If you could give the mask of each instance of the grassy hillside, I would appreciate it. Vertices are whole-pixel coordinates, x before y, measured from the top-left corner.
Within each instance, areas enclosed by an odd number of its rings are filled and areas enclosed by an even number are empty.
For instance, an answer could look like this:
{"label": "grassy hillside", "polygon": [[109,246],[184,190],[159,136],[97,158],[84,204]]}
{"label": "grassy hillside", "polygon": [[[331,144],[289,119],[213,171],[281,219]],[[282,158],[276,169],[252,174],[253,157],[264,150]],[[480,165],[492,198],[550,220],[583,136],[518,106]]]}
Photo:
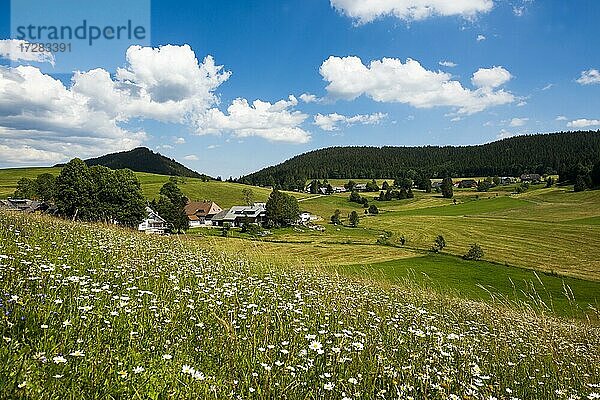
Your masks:
{"label": "grassy hillside", "polygon": [[219,237],[221,231],[211,230],[199,230],[188,234],[188,238],[206,248],[213,248],[260,263],[282,267],[297,265],[327,270],[342,275],[367,278],[389,285],[409,283],[421,285],[437,293],[452,294],[463,299],[491,301],[508,300],[532,307],[541,308],[558,315],[580,318],[587,317],[597,321],[600,317],[600,282],[552,275],[512,266],[507,266],[487,261],[466,261],[456,256],[419,251],[409,248],[382,246],[361,239],[359,231],[346,228],[357,236],[347,235],[348,242],[334,242],[328,241],[316,242],[292,237],[293,233],[277,234],[275,239],[248,240],[248,236],[233,231],[228,238]]}
{"label": "grassy hillside", "polygon": [[[372,200],[374,194],[365,194],[381,209],[378,216],[363,216],[355,233],[351,237],[346,234],[347,230],[337,230],[330,224],[325,234],[310,231],[305,234],[286,235],[284,239],[320,242],[333,242],[375,243],[379,236],[388,232],[392,234],[391,243],[397,244],[400,237],[405,236],[407,247],[425,250],[430,249],[436,236],[442,234],[446,238],[447,246],[446,251],[455,255],[463,255],[473,242],[483,246],[487,260],[600,281],[600,261],[596,256],[596,249],[600,247],[600,226],[596,223],[600,213],[600,191],[574,193],[567,188],[534,189],[521,195],[507,195],[501,192],[477,193],[472,190],[455,190],[458,205],[435,194],[427,194],[415,191],[415,199],[380,202]],[[352,209],[362,214],[363,206],[347,201],[348,194],[317,197],[301,202],[302,208],[322,216],[325,224],[336,209],[340,209],[344,218]]]}
{"label": "grassy hillside", "polygon": [[583,321],[565,321],[545,316],[539,308],[526,308],[510,302],[482,303],[462,300],[413,285],[381,285],[372,280],[344,278],[328,270],[316,270],[291,263],[279,268],[228,256],[203,247],[202,243],[175,237],[153,237],[112,227],[62,221],[54,218],[0,213],[0,306],[2,310],[0,358],[0,392],[4,398],[63,398],[292,399],[393,398],[507,398],[536,399],[595,398],[600,377],[600,328]]}
{"label": "grassy hillside", "polygon": [[600,316],[597,311],[600,306],[600,282],[549,275],[519,268],[504,266],[483,261],[470,262],[460,258],[437,254],[427,254],[425,255],[382,262],[375,261],[349,266],[336,267],[336,270],[342,273],[355,276],[367,276],[387,282],[417,282],[426,287],[441,293],[452,293],[463,298],[490,301],[513,301],[544,309],[562,316],[580,317],[587,316],[597,320]]}
{"label": "grassy hillside", "polygon": [[[322,216],[326,232],[318,232],[305,228],[290,228],[271,231],[271,235],[255,238],[232,230],[228,239],[213,238],[215,247],[228,248],[233,254],[242,253],[249,257],[282,265],[289,263],[328,266],[340,272],[373,277],[392,283],[409,276],[443,292],[450,290],[462,296],[477,299],[490,297],[488,290],[497,295],[522,300],[532,300],[532,287],[539,295],[541,300],[560,313],[569,313],[571,302],[564,293],[563,283],[570,288],[579,307],[594,314],[587,306],[598,307],[600,288],[600,263],[596,256],[600,240],[600,226],[596,222],[600,215],[600,191],[576,193],[563,188],[533,190],[521,195],[508,196],[494,193],[483,194],[467,190],[457,191],[458,204],[433,194],[415,192],[416,199],[378,203],[382,214],[362,217],[358,228],[330,225],[327,220],[336,208],[342,209],[343,215],[352,210],[362,211],[362,207],[347,200],[347,195],[315,196],[300,203],[303,208]],[[460,258],[473,242],[483,246],[486,261],[468,263]],[[443,252],[452,256],[434,255],[428,252],[437,234],[444,234],[447,244]],[[203,241],[221,231],[201,230],[192,234],[203,235]],[[547,272],[541,275],[542,285],[534,273],[518,267]],[[377,241],[391,233],[387,246],[379,245]],[[406,238],[405,247],[397,247],[401,236]],[[594,282],[568,278],[564,276],[583,278]]]}
{"label": "grassy hillside", "polygon": [[11,196],[15,191],[18,180],[22,178],[27,178],[34,179],[39,175],[45,173],[50,173],[56,175],[60,173],[61,167],[41,167],[39,168],[20,168],[0,169],[0,198],[6,198]]}
{"label": "grassy hillside", "polygon": [[[203,182],[201,179],[191,178],[180,178],[181,182],[180,187],[186,196],[193,200],[211,200],[215,201],[222,207],[229,207],[236,205],[244,204],[244,200],[242,194],[242,189],[249,188],[248,186],[235,183],[212,181]],[[58,167],[54,168],[30,168],[8,169],[0,169],[0,198],[6,198],[12,195],[16,188],[17,181],[22,177],[33,178],[40,174],[48,172],[57,175],[60,173],[61,168]],[[171,177],[167,176],[140,172],[135,172],[136,175],[139,179],[141,183],[143,192],[148,199],[157,198],[160,188]],[[266,201],[271,191],[268,189],[256,187],[250,187],[253,192],[255,201],[260,202]],[[309,195],[298,193],[291,193],[301,199],[309,196]]]}
{"label": "grassy hillside", "polygon": [[[192,200],[212,200],[218,203],[222,207],[230,207],[234,205],[244,204],[244,201],[241,190],[248,187],[240,184],[226,182],[212,181],[203,182],[199,179],[188,178],[184,178],[180,181],[179,186],[185,195]],[[143,173],[136,173],[141,183],[144,195],[148,198],[158,198],[160,187],[169,180],[168,176]],[[252,187],[255,201],[266,201],[271,191],[267,189]]]}
{"label": "grassy hillside", "polygon": [[[216,202],[222,207],[230,207],[234,205],[240,205],[244,204],[244,199],[242,193],[242,189],[251,189],[253,193],[254,202],[266,202],[271,192],[270,189],[249,186],[236,183],[213,181],[204,182],[200,179],[188,178],[182,178],[178,185],[186,196],[192,200],[211,200]],[[170,177],[162,175],[149,174],[145,173],[136,173],[141,183],[144,194],[147,198],[157,198],[161,187]],[[312,197],[302,193],[288,192],[299,199]]]}
{"label": "grassy hillside", "polygon": [[[348,194],[325,196],[292,193],[301,200],[299,207],[321,217],[320,224],[326,227],[325,233],[304,228],[275,230],[263,237],[253,237],[231,230],[230,235],[240,239],[219,240],[220,230],[191,230],[187,235],[200,241],[215,240],[214,246],[227,249],[233,254],[241,253],[249,257],[279,264],[296,263],[336,267],[347,266],[352,268],[337,271],[354,273],[358,271],[369,277],[375,267],[380,276],[391,282],[405,276],[410,266],[422,276],[427,276],[441,291],[449,289],[447,283],[454,282],[451,288],[461,295],[472,298],[488,295],[476,285],[496,288],[496,293],[507,296],[514,292],[511,282],[536,282],[535,276],[529,272],[525,280],[520,268],[506,269],[505,264],[558,275],[600,281],[600,261],[596,255],[600,244],[600,191],[573,192],[568,188],[544,188],[540,185],[521,195],[509,195],[503,186],[494,192],[480,193],[466,189],[455,190],[456,204],[437,195],[416,191],[414,199],[379,202],[373,200],[375,193],[363,194],[381,209],[378,216],[364,216],[362,206],[348,201]],[[249,187],[238,184],[185,178],[180,185],[184,193],[192,200],[212,200],[225,207],[243,203],[242,189]],[[145,195],[149,198],[157,197],[160,188],[169,177],[137,172]],[[571,285],[581,309],[595,302],[599,287],[580,285],[574,280]],[[342,210],[342,220],[354,209],[361,214],[359,228],[335,227],[327,222],[336,209]],[[443,234],[448,245],[443,251],[453,257],[439,258],[432,264],[423,254],[432,247],[434,237]],[[34,176],[48,169],[29,170],[0,170],[0,181],[5,188],[15,184],[19,176]],[[480,264],[462,262],[458,257],[464,254],[472,243],[480,244],[485,252],[484,268],[477,268]],[[265,201],[270,193],[269,189],[252,187],[256,201]],[[548,277],[555,296],[562,286],[563,277]],[[478,279],[461,280],[459,271],[469,265],[473,266],[469,275]],[[566,297],[560,296],[559,309],[567,308]],[[400,239],[404,235],[406,245],[400,249]],[[442,275],[437,267],[442,264],[446,265]],[[495,275],[492,271],[497,270],[511,273]],[[518,299],[526,298],[517,289]],[[383,246],[381,240],[383,236],[388,237]],[[363,271],[356,266],[367,266]]]}

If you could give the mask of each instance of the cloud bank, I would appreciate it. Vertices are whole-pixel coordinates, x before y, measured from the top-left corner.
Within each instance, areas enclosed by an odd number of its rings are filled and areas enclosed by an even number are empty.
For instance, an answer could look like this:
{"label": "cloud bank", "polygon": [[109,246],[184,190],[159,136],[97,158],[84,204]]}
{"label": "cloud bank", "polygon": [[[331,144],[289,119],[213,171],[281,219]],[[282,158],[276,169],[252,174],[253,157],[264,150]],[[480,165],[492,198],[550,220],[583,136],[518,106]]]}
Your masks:
{"label": "cloud bank", "polygon": [[314,116],[314,124],[316,125],[321,129],[327,131],[336,131],[340,129],[339,125],[342,124],[349,126],[358,124],[365,125],[373,125],[378,124],[387,117],[387,114],[382,113],[364,114],[360,114],[350,117],[335,113],[323,115],[320,113]]}
{"label": "cloud bank", "polygon": [[331,0],[331,6],[343,14],[352,19],[358,24],[365,24],[383,17],[394,17],[406,21],[417,21],[438,16],[457,16],[465,18],[472,18],[481,13],[486,13],[491,11],[494,5],[493,0],[372,0],[368,1],[362,0]]}
{"label": "cloud bank", "polygon": [[[92,157],[109,152],[125,150],[141,145],[148,137],[144,131],[130,128],[130,122],[148,120],[186,125],[197,134],[229,132],[238,137],[256,136],[275,141],[306,144],[311,135],[298,126],[309,116],[292,109],[299,103],[294,97],[274,103],[256,100],[250,105],[246,99],[235,99],[224,114],[218,108],[219,98],[216,92],[220,85],[229,79],[231,72],[216,64],[212,56],[208,55],[200,62],[189,45],[167,45],[156,48],[133,46],[126,51],[126,63],[113,74],[101,68],[75,72],[68,85],[32,66],[0,67],[0,159],[7,165],[17,164],[28,165],[61,162],[73,157]],[[0,41],[0,54],[15,60],[23,60],[14,50],[15,40]]]}
{"label": "cloud bank", "polygon": [[0,41],[0,58],[4,58],[14,62],[27,61],[32,61],[34,62],[55,64],[55,59],[52,53],[44,51],[24,51],[22,46],[29,45],[28,41],[13,39],[4,39]]}
{"label": "cloud bank", "polygon": [[343,57],[331,56],[321,64],[320,73],[328,84],[326,89],[330,96],[337,99],[352,100],[364,95],[378,102],[403,103],[418,108],[428,108],[444,106],[455,108],[458,114],[473,114],[494,106],[512,103],[515,99],[513,94],[498,87],[509,81],[512,76],[504,67],[495,67],[488,69],[480,69],[473,74],[472,82],[476,89],[466,88],[449,74],[441,71],[431,71],[426,69],[417,61],[409,58],[403,63],[401,59],[391,58],[371,61],[367,66],[356,56]]}
{"label": "cloud bank", "polygon": [[600,125],[600,120],[594,119],[588,119],[582,118],[584,119],[579,119],[568,122],[567,125],[568,127],[580,129],[584,128],[595,127],[599,127]]}
{"label": "cloud bank", "polygon": [[196,122],[198,134],[211,134],[229,132],[238,137],[247,137],[256,136],[272,141],[280,142],[305,143],[310,140],[310,134],[299,126],[309,117],[303,112],[292,110],[299,102],[294,96],[290,95],[288,100],[281,100],[272,104],[261,100],[256,100],[251,104],[245,99],[241,98],[235,99],[227,109],[227,114],[216,108],[212,108],[198,118]]}

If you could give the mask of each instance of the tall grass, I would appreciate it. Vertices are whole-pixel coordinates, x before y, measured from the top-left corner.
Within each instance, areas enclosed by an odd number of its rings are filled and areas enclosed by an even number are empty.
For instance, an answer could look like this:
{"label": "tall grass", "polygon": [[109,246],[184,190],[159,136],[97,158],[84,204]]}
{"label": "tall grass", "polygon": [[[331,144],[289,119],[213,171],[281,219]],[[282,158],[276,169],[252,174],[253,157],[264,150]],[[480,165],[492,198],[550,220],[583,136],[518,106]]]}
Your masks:
{"label": "tall grass", "polygon": [[197,247],[193,241],[142,235],[111,227],[73,223],[36,216],[0,214],[0,299],[2,344],[0,348],[0,396],[4,398],[75,398],[288,399],[460,399],[538,399],[597,398],[600,388],[600,328],[582,321],[563,321],[531,312],[441,296],[425,289],[396,286],[384,287],[301,266],[276,267],[250,263]]}

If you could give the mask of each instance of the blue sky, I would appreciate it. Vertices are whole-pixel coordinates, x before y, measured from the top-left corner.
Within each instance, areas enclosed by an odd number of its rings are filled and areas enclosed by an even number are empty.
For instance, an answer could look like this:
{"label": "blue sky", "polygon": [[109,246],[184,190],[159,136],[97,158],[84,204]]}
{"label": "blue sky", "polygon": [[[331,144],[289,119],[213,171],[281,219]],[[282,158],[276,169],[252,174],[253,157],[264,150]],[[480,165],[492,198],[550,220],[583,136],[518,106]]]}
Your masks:
{"label": "blue sky", "polygon": [[[590,0],[574,2],[529,0],[457,0],[451,10],[440,0],[428,0],[429,11],[401,8],[412,1],[383,0],[383,8],[375,9],[366,0],[234,1],[165,2],[156,0],[151,3],[149,38],[137,51],[124,54],[130,43],[99,42],[91,50],[52,55],[54,64],[15,55],[5,40],[0,80],[0,167],[51,164],[78,155],[84,157],[145,145],[204,173],[226,177],[248,173],[318,147],[349,145],[445,145],[478,144],[517,134],[600,128],[600,50],[598,46],[600,3]],[[87,15],[99,25],[118,24],[122,16],[143,23],[148,2],[139,1],[135,8],[116,12],[120,5],[93,10],[79,6],[38,8],[41,16],[72,25]],[[9,1],[1,2],[0,39],[15,39],[11,33]],[[203,60],[209,54],[222,69],[213,70]],[[190,52],[199,61],[198,69],[190,60]],[[72,70],[80,70],[83,75],[74,80]],[[31,65],[35,70],[20,69],[18,65]],[[64,90],[53,85],[61,81]],[[168,51],[159,48],[172,44]]]}

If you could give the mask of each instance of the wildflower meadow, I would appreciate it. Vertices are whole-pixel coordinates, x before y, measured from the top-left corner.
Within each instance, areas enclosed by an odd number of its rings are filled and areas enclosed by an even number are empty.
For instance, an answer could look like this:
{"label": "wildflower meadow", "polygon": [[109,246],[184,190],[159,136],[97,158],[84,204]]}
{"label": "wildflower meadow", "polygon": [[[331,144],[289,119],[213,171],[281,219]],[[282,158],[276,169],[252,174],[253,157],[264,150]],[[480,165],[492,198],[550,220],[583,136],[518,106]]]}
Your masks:
{"label": "wildflower meadow", "polygon": [[0,397],[47,399],[338,399],[600,399],[600,327],[592,321],[561,319],[535,311],[451,298],[411,285],[383,287],[371,282],[299,266],[273,267],[228,256],[176,236],[158,238],[108,226],[68,222],[54,218],[0,213]]}

